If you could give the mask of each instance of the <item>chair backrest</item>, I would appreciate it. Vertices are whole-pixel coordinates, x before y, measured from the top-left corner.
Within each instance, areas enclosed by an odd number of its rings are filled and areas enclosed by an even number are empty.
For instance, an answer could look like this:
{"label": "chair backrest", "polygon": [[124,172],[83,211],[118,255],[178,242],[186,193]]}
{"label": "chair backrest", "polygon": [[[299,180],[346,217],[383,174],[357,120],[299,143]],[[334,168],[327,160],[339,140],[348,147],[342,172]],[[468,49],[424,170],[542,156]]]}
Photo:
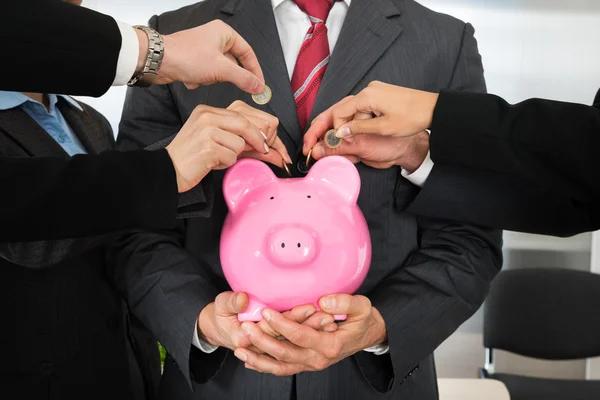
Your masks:
{"label": "chair backrest", "polygon": [[485,304],[484,323],[484,347],[491,349],[500,349],[525,356],[543,359],[558,360],[577,359],[600,356],[600,275],[588,272],[556,268],[533,268],[501,271],[495,279]]}

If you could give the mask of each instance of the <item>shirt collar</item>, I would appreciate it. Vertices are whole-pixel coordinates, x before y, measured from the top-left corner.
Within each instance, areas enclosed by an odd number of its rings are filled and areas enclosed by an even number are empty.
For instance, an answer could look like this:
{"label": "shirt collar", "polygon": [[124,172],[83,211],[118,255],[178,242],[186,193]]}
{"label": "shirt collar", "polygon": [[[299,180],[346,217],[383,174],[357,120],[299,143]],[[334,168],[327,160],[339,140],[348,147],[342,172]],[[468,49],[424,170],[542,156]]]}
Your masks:
{"label": "shirt collar", "polygon": [[[275,9],[283,3],[289,0],[271,0],[273,10],[274,9]],[[345,0],[343,1],[349,8],[351,1],[351,0]]]}
{"label": "shirt collar", "polygon": [[[28,102],[40,104],[40,103],[30,98],[19,92],[0,91],[0,110],[6,110],[18,107]],[[50,108],[52,109],[57,102],[59,97],[63,98],[68,104],[82,112],[83,109],[75,100],[68,96],[64,95],[60,95],[50,94],[49,97]]]}

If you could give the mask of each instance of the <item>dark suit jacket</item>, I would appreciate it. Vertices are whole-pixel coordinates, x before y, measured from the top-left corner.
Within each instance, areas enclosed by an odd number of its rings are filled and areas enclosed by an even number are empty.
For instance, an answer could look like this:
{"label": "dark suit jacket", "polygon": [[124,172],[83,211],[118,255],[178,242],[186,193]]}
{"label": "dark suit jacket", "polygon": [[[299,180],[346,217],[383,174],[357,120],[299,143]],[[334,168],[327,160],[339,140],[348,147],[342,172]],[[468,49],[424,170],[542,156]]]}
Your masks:
{"label": "dark suit jacket", "polygon": [[[0,265],[3,288],[0,293],[4,329],[0,331],[4,361],[0,366],[0,385],[5,393],[19,393],[19,399],[104,399],[141,400],[155,398],[160,376],[160,364],[156,340],[141,325],[137,319],[131,317],[122,299],[114,288],[107,272],[106,251],[100,238],[47,242],[1,243]],[[68,157],[61,147],[32,119],[19,108],[0,112],[0,156],[21,158],[43,156]],[[98,112],[84,105],[84,113],[77,110],[61,99],[58,104],[62,113],[88,152],[94,154],[114,148],[114,138],[109,124]],[[106,205],[87,204],[91,211]],[[51,263],[53,268],[38,269]]]}
{"label": "dark suit jacket", "polygon": [[[0,198],[0,241],[50,239],[97,234],[128,228],[170,228],[174,226],[178,199],[175,175],[171,160],[165,150],[155,152],[139,151],[126,154],[108,152],[100,156],[76,156],[71,159],[57,158],[16,159],[0,157],[0,185],[3,194]],[[115,21],[109,17],[84,8],[72,6],[60,0],[22,0],[3,2],[1,9],[0,37],[6,57],[0,78],[0,89],[39,92],[81,94],[99,96],[109,88],[114,79],[118,56],[121,45],[121,36]],[[96,207],[90,212],[90,204],[111,206]]]}
{"label": "dark suit jacket", "polygon": [[[419,190],[402,177],[398,168],[379,170],[358,164],[362,185],[358,203],[369,225],[373,246],[373,257],[370,271],[359,292],[368,296],[385,318],[389,335],[390,353],[382,356],[361,352],[340,362],[321,372],[301,374],[293,377],[277,377],[246,370],[230,351],[221,349],[212,354],[205,354],[190,346],[199,311],[219,293],[229,289],[219,263],[219,236],[227,209],[221,191],[223,171],[213,171],[203,185],[214,185],[215,198],[211,218],[189,220],[176,231],[126,236],[113,248],[116,270],[124,274],[123,287],[133,311],[157,336],[171,354],[166,365],[161,392],[165,399],[337,399],[371,399],[396,398],[425,400],[437,398],[432,351],[478,309],[488,291],[489,284],[501,266],[501,232],[436,220],[416,218],[404,212]],[[353,0],[316,99],[313,116],[344,97],[360,90],[374,79],[434,91],[444,88],[485,90],[481,61],[471,27],[451,17],[435,13],[410,0]],[[262,109],[280,119],[279,135],[297,163],[302,162],[301,147],[303,134],[298,123],[293,96],[270,1],[217,0],[204,2],[153,18],[150,23],[165,34],[199,25],[216,18],[224,19],[254,47],[274,99]],[[198,103],[225,108],[239,98],[254,106],[250,97],[230,84],[219,84],[189,92],[180,83],[168,86],[129,90],[118,139],[122,149],[138,148],[176,132]],[[193,380],[193,393],[185,382],[190,376]],[[303,176],[298,168],[293,167],[294,176]],[[282,178],[286,173],[276,168],[274,172]]]}
{"label": "dark suit jacket", "polygon": [[[431,156],[436,166],[420,194],[409,210],[418,215],[462,221],[511,230],[563,236],[600,229],[600,158],[598,154],[600,147],[600,91],[593,106],[538,99],[532,99],[512,106],[497,96],[472,93],[442,92],[435,110],[430,138]],[[455,188],[449,202],[437,184],[439,179],[450,180]],[[429,206],[437,199],[438,207]]]}
{"label": "dark suit jacket", "polygon": [[0,87],[4,90],[52,93],[62,93],[99,97],[109,89],[114,80],[122,38],[116,22],[112,17],[81,7],[74,6],[61,0],[23,0],[2,3],[2,24],[0,24],[0,34],[7,59],[3,67],[3,73],[0,77]]}

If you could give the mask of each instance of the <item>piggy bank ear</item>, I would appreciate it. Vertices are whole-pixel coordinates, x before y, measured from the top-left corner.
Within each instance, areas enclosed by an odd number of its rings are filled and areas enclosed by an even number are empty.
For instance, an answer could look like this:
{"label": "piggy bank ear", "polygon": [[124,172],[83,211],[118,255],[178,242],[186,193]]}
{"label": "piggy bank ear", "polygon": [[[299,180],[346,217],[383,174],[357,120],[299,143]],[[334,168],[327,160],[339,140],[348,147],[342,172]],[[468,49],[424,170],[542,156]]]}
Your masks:
{"label": "piggy bank ear", "polygon": [[271,170],[264,162],[252,159],[242,159],[232,166],[225,175],[223,182],[223,189],[224,197],[230,210],[234,212],[236,208],[246,194],[255,188],[265,183],[271,182],[277,179]]}
{"label": "piggy bank ear", "polygon": [[329,185],[332,189],[340,194],[348,203],[355,204],[357,200],[361,185],[359,173],[353,163],[344,157],[338,156],[329,156],[318,161],[310,170],[306,178],[311,180]]}

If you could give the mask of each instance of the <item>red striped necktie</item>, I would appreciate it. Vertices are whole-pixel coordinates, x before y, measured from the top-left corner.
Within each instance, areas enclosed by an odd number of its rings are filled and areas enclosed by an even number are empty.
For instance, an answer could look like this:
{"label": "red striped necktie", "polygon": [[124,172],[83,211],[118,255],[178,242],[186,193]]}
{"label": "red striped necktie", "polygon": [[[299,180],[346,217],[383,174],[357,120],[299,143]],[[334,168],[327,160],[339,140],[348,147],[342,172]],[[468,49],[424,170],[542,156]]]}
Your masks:
{"label": "red striped necktie", "polygon": [[322,80],[329,61],[330,52],[327,31],[325,23],[335,0],[294,0],[298,7],[309,16],[311,26],[306,34],[298,55],[292,77],[291,84],[295,99],[298,118],[303,132],[305,129]]}

